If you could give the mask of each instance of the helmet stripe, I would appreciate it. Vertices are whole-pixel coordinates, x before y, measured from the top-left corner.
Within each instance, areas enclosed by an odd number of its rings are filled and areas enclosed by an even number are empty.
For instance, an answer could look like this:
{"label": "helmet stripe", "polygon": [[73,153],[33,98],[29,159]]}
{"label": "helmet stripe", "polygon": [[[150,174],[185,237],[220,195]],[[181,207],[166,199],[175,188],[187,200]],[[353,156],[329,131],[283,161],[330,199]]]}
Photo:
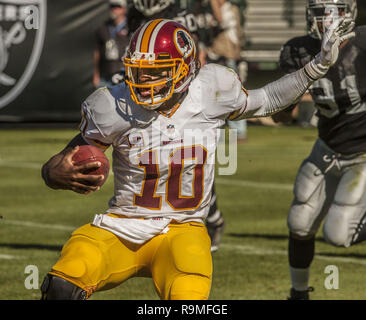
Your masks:
{"label": "helmet stripe", "polygon": [[156,19],[158,20],[153,20],[147,27],[143,35],[141,42],[141,48],[140,52],[148,52],[149,47],[149,43],[152,33],[155,28],[163,19]]}
{"label": "helmet stripe", "polygon": [[147,28],[149,24],[147,22],[142,28],[138,35],[136,43],[136,51],[141,52],[141,45],[142,39],[146,29]]}
{"label": "helmet stripe", "polygon": [[151,35],[149,47],[149,52],[154,52],[155,42],[158,34],[161,29],[166,23],[171,22],[173,21],[171,20],[164,20],[163,22],[159,23],[153,31],[152,35]]}

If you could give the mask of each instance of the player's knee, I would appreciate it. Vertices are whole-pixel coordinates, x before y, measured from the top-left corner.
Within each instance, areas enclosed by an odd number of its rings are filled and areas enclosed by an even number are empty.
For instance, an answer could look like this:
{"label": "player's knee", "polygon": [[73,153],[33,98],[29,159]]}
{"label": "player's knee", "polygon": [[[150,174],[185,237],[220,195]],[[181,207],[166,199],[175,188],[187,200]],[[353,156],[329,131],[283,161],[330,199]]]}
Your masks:
{"label": "player's knee", "polygon": [[55,275],[47,274],[41,286],[42,300],[85,300],[87,297],[87,292],[81,288],[70,282],[66,280]]}
{"label": "player's knee", "polygon": [[301,239],[307,239],[313,237],[315,233],[312,229],[312,217],[313,215],[310,206],[305,203],[294,203],[291,208],[288,216],[287,223],[289,229],[294,238]]}
{"label": "player's knee", "polygon": [[[177,270],[178,271],[185,274],[196,274],[205,276],[210,278],[212,274],[212,258],[210,248],[210,240],[206,232],[204,233],[182,233],[176,236],[171,242],[171,249],[173,254],[174,264]],[[196,228],[204,228],[203,226]]]}
{"label": "player's knee", "polygon": [[350,242],[348,238],[348,235],[344,233],[338,233],[331,230],[327,230],[326,227],[323,232],[325,241],[330,244],[337,247],[348,247],[350,246]]}
{"label": "player's knee", "polygon": [[86,238],[82,237],[76,237],[78,238],[73,238],[66,244],[61,253],[61,256],[59,260],[52,268],[52,272],[61,274],[65,277],[73,281],[73,282],[88,286],[94,284],[94,279],[98,279],[99,273],[101,270],[102,255],[97,246]]}
{"label": "player's knee", "polygon": [[171,300],[207,300],[210,292],[211,284],[211,278],[200,275],[187,274],[176,277],[171,286],[169,298]]}
{"label": "player's knee", "polygon": [[347,217],[344,213],[344,208],[337,206],[332,206],[328,213],[327,217],[324,223],[323,230],[323,234],[325,239],[328,243],[338,247],[349,247],[351,243],[351,237],[348,232],[349,228],[348,224]]}

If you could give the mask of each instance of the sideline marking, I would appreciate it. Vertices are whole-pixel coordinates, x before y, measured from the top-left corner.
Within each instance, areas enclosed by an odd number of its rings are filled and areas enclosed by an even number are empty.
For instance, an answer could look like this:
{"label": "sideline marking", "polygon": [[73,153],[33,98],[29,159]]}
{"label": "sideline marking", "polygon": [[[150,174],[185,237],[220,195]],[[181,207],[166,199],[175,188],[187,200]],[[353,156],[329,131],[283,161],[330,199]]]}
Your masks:
{"label": "sideline marking", "polygon": [[3,218],[0,222],[0,227],[1,225],[1,224],[5,224],[18,226],[27,227],[39,228],[48,229],[52,229],[66,231],[72,231],[76,229],[75,227],[71,226],[60,225],[54,224],[49,224],[37,223],[29,221],[28,221],[8,220]]}
{"label": "sideline marking", "polygon": [[19,259],[23,258],[24,257],[10,255],[6,254],[0,254],[0,259],[10,260]]}

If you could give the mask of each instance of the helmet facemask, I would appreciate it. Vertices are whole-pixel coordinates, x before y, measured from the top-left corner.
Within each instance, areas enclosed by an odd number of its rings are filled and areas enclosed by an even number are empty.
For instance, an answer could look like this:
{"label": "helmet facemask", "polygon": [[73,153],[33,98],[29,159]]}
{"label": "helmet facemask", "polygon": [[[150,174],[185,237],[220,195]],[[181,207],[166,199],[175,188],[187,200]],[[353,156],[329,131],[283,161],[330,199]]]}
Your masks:
{"label": "helmet facemask", "polygon": [[191,82],[195,77],[198,71],[197,59],[195,42],[187,29],[175,21],[166,19],[156,19],[147,22],[138,29],[131,38],[127,55],[124,59],[126,78],[125,82],[129,86],[132,99],[136,103],[149,110],[154,110],[158,108],[166,101],[172,98],[173,94],[177,94],[171,101],[178,99],[180,94],[184,93],[188,89]]}
{"label": "helmet facemask", "polygon": [[176,92],[176,86],[188,73],[189,68],[183,59],[177,58],[172,59],[168,54],[160,54],[156,58],[154,53],[144,53],[134,52],[131,57],[127,56],[124,60],[127,78],[125,82],[129,85],[133,101],[149,110],[154,110],[160,107],[162,103],[170,99],[174,92]]}
{"label": "helmet facemask", "polygon": [[[323,36],[326,31],[326,27],[329,22],[329,14],[333,11],[333,16],[353,18],[351,19],[355,20],[357,16],[357,5],[355,1],[351,0],[338,1],[332,0],[327,1],[321,0],[310,0],[308,2],[306,15],[307,19],[308,29],[308,34],[312,37],[321,40]],[[353,26],[352,29],[346,30],[343,35],[347,34],[352,32]]]}

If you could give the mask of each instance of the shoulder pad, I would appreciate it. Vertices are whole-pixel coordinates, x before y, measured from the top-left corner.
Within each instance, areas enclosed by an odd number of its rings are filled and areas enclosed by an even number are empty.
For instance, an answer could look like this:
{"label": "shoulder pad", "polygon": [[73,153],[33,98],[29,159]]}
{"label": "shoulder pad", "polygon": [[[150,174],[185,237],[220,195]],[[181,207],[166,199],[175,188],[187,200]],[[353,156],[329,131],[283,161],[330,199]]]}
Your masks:
{"label": "shoulder pad", "polygon": [[122,82],[121,84],[113,86],[109,88],[104,87],[97,90],[90,96],[85,101],[83,104],[83,109],[88,115],[100,132],[104,137],[122,133],[132,127],[136,127],[145,126],[149,123],[156,117],[155,113],[147,110],[133,102],[128,87]]}
{"label": "shoulder pad", "polygon": [[202,67],[201,72],[199,72],[198,77],[204,82],[208,82],[212,88],[215,88],[215,90],[226,91],[230,90],[233,86],[233,82],[238,80],[240,81],[239,77],[235,71],[225,66],[213,63],[209,63]]}
{"label": "shoulder pad", "polygon": [[97,90],[88,97],[83,104],[83,109],[89,116],[92,120],[94,124],[99,130],[104,137],[113,134],[113,131],[118,120],[118,114],[116,114],[115,100],[108,89],[104,87]]}
{"label": "shoulder pad", "polygon": [[237,73],[233,70],[224,66],[216,64],[206,64],[201,70],[196,78],[192,83],[192,96],[197,98],[203,106],[203,111],[208,118],[212,119],[221,117],[225,115],[228,115],[240,108],[245,104],[247,97],[242,87],[242,84]]}

